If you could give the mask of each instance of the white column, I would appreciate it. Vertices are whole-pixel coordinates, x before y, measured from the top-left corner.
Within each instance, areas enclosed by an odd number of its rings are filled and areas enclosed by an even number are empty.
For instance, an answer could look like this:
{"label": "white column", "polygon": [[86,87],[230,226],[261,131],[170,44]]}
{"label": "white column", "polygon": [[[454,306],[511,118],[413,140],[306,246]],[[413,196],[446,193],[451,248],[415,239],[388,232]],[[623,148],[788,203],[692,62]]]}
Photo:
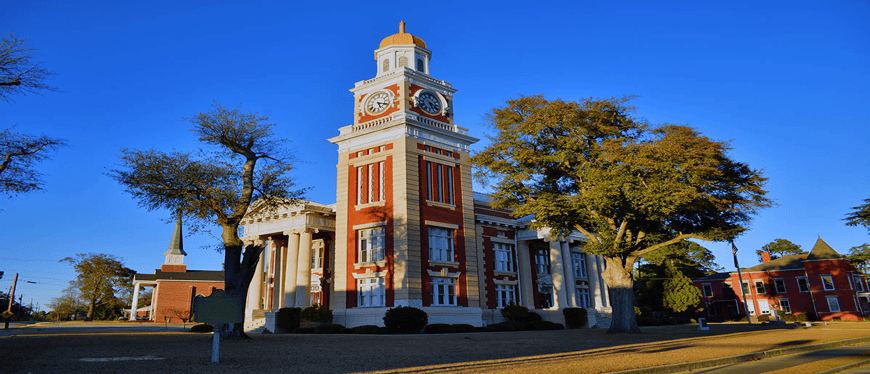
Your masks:
{"label": "white column", "polygon": [[[248,291],[246,306],[246,317],[251,317],[253,310],[262,308],[262,298],[263,280],[265,256],[266,249],[260,252],[255,272],[254,272]],[[250,244],[246,243],[246,245],[253,245],[253,243]],[[255,247],[251,247],[252,251]]]}
{"label": "white column", "polygon": [[534,300],[532,284],[532,268],[530,262],[530,256],[528,242],[518,240],[517,245],[518,277],[520,281],[520,299],[519,304],[525,306],[530,309],[534,309]]}
{"label": "white column", "polygon": [[564,277],[563,260],[561,250],[561,245],[559,240],[555,238],[550,238],[548,243],[549,245],[550,269],[553,282],[554,294],[554,307],[560,309],[567,306],[567,299],[565,290],[566,286]]}
{"label": "white column", "polygon": [[306,230],[300,234],[300,238],[298,258],[296,284],[296,307],[306,307],[310,305],[310,301],[311,255],[312,233]]}
{"label": "white column", "polygon": [[595,308],[602,307],[599,291],[599,284],[601,281],[601,276],[598,270],[597,261],[597,256],[590,254],[586,254],[588,289],[590,293],[589,297],[590,307]]}
{"label": "white column", "polygon": [[138,283],[134,283],[134,290],[131,309],[131,314],[128,320],[129,321],[135,321],[137,316],[137,309],[139,297],[139,293],[142,286]]}
{"label": "white column", "polygon": [[284,307],[296,307],[296,285],[297,263],[299,248],[299,234],[291,232],[284,232],[285,235],[288,235],[287,256],[287,260],[285,266],[285,276],[283,296],[284,302]]}
{"label": "white column", "polygon": [[566,306],[565,304],[564,307],[575,307],[579,304],[576,298],[576,287],[573,266],[573,259],[571,253],[569,242],[565,241],[561,243],[561,249],[565,279]]}
{"label": "white column", "polygon": [[275,261],[273,269],[274,269],[273,279],[272,304],[272,311],[276,311],[280,308],[283,297],[282,290],[283,261],[282,261],[280,249],[273,240],[269,237],[269,244],[268,248],[275,253],[274,257]]}

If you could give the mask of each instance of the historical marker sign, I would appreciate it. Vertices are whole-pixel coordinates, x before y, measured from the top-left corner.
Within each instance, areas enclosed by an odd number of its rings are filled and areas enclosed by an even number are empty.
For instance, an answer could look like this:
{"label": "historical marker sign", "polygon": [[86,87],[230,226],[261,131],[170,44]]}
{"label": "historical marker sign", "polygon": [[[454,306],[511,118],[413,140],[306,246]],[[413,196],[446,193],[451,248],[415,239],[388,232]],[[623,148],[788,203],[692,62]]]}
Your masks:
{"label": "historical marker sign", "polygon": [[220,334],[225,324],[232,323],[241,323],[244,317],[240,300],[236,298],[227,297],[225,290],[215,290],[210,296],[206,297],[198,296],[194,298],[194,312],[193,321],[198,322],[208,323],[214,326],[213,333],[212,362],[216,363],[219,362],[219,348]]}

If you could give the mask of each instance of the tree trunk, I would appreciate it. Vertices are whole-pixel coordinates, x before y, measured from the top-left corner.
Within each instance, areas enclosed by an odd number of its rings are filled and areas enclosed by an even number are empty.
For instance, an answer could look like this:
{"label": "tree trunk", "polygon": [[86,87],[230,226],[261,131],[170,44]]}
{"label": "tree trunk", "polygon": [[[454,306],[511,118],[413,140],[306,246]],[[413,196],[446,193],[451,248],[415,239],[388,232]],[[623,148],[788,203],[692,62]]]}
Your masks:
{"label": "tree trunk", "polygon": [[606,268],[602,275],[606,285],[609,287],[610,299],[612,307],[612,321],[608,333],[640,333],[634,312],[634,294],[632,273],[635,257],[630,257],[624,261],[618,257],[605,257]]}
{"label": "tree trunk", "polygon": [[[238,298],[241,310],[238,312],[243,316],[247,297],[247,293],[256,268],[260,253],[265,248],[261,245],[248,245],[247,249],[237,234],[238,227],[224,226],[222,238],[224,242],[225,256],[224,266],[225,278],[225,291],[228,297]],[[244,320],[235,321],[232,330],[227,329],[221,333],[221,338],[239,340],[250,339],[244,331]]]}

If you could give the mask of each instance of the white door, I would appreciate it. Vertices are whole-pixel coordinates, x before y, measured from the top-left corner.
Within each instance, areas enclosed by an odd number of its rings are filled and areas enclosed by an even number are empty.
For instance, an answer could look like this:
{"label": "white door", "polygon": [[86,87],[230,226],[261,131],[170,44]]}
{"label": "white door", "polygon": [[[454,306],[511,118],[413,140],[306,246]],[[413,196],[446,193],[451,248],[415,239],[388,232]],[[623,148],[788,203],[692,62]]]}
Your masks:
{"label": "white door", "polygon": [[761,315],[768,315],[770,314],[770,310],[768,300],[764,299],[759,299],[761,300],[756,300],[758,301],[759,311]]}

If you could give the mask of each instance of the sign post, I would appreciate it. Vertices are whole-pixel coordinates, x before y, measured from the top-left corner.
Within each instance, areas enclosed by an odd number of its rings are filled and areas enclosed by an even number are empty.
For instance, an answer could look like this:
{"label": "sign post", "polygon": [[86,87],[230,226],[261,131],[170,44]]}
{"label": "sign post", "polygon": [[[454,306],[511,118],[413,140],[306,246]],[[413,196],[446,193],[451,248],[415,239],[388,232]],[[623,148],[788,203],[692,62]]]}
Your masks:
{"label": "sign post", "polygon": [[215,290],[210,296],[206,297],[198,296],[194,298],[194,315],[193,319],[197,322],[208,323],[213,325],[213,332],[212,355],[211,362],[215,363],[219,363],[219,344],[221,332],[226,324],[231,323],[238,323],[244,319],[240,301],[238,298],[228,297],[224,290]]}

